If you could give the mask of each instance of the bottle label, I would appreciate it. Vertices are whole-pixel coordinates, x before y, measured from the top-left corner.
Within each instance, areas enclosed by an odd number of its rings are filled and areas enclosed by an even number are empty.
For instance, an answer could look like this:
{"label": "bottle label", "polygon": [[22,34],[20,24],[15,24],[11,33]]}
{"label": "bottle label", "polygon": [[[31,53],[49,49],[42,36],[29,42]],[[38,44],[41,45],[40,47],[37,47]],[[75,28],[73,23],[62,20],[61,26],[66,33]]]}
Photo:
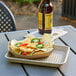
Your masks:
{"label": "bottle label", "polygon": [[39,12],[38,15],[38,26],[39,24],[38,28],[41,29],[42,29],[43,19],[42,13]]}
{"label": "bottle label", "polygon": [[53,13],[45,14],[45,25],[43,25],[43,14],[39,12],[38,15],[38,21],[39,29],[43,29],[43,26],[45,26],[45,29],[43,30],[51,30],[53,26]]}
{"label": "bottle label", "polygon": [[53,25],[53,13],[49,13],[51,14],[45,14],[45,30],[49,30],[52,29]]}

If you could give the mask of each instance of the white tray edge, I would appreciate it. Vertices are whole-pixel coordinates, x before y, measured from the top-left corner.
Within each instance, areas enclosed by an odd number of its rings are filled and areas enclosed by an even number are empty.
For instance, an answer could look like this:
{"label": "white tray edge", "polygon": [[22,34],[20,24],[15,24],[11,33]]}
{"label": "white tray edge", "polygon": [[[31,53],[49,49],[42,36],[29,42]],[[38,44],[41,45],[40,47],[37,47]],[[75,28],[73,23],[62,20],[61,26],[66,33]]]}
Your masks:
{"label": "white tray edge", "polygon": [[[42,61],[37,61],[33,60],[25,59],[18,58],[8,57],[8,53],[9,53],[8,51],[5,55],[5,59],[6,58],[11,62],[23,63],[32,64],[37,65],[48,66],[55,67],[59,67],[61,65],[66,63],[67,61],[70,49],[70,47],[64,45],[64,47],[67,47],[68,48],[64,62],[60,63],[61,64],[57,63],[59,64],[53,63],[49,64],[51,63],[40,62]],[[59,46],[63,46],[61,45],[56,45]],[[21,61],[22,61],[23,62],[21,62]],[[31,62],[32,63],[30,63],[30,62]]]}

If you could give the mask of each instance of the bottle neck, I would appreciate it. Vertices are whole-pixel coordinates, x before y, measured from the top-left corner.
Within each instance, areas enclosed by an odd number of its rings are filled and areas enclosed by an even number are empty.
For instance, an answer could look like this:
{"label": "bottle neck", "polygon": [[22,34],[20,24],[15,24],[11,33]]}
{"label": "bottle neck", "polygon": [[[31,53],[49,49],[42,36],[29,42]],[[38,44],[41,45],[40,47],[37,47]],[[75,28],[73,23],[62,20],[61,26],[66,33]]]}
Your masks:
{"label": "bottle neck", "polygon": [[50,0],[47,0],[48,3],[50,3]]}
{"label": "bottle neck", "polygon": [[48,3],[49,5],[50,1],[51,0],[45,0],[42,2],[47,3]]}

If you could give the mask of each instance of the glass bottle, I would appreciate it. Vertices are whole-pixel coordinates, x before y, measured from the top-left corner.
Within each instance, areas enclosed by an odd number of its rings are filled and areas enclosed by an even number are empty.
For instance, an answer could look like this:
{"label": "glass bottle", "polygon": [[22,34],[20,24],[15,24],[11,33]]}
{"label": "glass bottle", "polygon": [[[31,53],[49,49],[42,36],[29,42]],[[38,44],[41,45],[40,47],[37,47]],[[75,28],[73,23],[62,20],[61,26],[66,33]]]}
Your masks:
{"label": "glass bottle", "polygon": [[39,6],[38,19],[38,25],[39,33],[42,34],[47,33],[51,33],[52,32],[53,22],[53,8],[51,2],[50,4],[50,0],[41,0],[41,2]]}

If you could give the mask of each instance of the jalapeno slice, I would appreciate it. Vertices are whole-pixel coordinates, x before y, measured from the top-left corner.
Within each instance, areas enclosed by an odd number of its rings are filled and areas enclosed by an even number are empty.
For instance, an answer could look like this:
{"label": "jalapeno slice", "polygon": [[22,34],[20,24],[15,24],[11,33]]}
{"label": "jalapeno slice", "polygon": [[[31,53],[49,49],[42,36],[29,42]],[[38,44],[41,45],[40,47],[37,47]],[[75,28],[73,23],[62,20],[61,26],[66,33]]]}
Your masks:
{"label": "jalapeno slice", "polygon": [[21,43],[16,43],[15,46],[18,47],[23,44]]}
{"label": "jalapeno slice", "polygon": [[40,42],[40,39],[38,38],[33,38],[31,41],[31,43],[36,43]]}
{"label": "jalapeno slice", "polygon": [[37,48],[42,49],[44,46],[44,44],[37,44],[36,46]]}
{"label": "jalapeno slice", "polygon": [[20,51],[19,54],[20,56],[22,53],[22,51]]}

